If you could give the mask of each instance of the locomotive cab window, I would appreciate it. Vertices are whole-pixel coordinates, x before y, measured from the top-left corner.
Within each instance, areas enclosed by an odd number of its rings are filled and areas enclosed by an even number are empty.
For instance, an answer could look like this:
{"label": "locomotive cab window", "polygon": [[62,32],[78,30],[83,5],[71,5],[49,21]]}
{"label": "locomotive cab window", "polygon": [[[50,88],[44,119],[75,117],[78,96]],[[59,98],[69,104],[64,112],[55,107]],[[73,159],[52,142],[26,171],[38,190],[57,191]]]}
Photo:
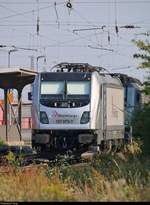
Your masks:
{"label": "locomotive cab window", "polygon": [[41,86],[40,99],[40,103],[45,106],[52,107],[62,107],[66,106],[70,107],[74,106],[75,107],[79,107],[84,106],[88,104],[90,100],[90,86],[91,84],[89,80],[71,80],[73,81],[62,79],[61,81],[53,80],[41,80]]}
{"label": "locomotive cab window", "polygon": [[49,95],[53,94],[57,94],[55,95],[59,94],[63,94],[64,92],[64,82],[54,81],[55,82],[50,81],[52,82],[42,82],[41,85],[41,94],[51,94]]}
{"label": "locomotive cab window", "polygon": [[88,81],[67,81],[67,98],[89,98],[90,94],[90,82]]}

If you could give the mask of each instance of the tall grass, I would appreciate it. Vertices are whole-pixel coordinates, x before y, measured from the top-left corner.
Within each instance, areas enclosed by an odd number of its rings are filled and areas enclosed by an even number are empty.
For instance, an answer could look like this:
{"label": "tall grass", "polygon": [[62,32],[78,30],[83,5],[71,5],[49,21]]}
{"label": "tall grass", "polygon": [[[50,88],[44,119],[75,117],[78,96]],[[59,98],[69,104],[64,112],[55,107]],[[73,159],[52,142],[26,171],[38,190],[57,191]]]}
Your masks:
{"label": "tall grass", "polygon": [[134,144],[128,146],[119,153],[112,153],[108,155],[95,156],[95,157],[92,161],[82,165],[69,165],[65,160],[52,167],[42,167],[40,168],[36,166],[30,169],[16,169],[10,165],[10,171],[7,173],[0,173],[0,201],[150,201],[150,157],[142,155],[139,144],[134,142]]}
{"label": "tall grass", "polygon": [[4,174],[4,173],[0,175],[0,201],[66,201],[73,200],[72,196],[69,194],[69,190],[67,190],[67,186],[55,175],[50,179],[45,175],[45,170],[38,167],[33,168],[28,170],[9,170],[9,174]]}

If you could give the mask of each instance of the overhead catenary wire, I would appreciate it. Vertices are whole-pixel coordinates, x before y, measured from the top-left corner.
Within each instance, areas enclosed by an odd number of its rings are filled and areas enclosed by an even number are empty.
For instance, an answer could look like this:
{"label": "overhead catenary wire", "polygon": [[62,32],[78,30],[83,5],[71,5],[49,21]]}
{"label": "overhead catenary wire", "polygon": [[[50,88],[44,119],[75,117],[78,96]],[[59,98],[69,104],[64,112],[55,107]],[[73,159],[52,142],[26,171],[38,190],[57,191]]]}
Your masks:
{"label": "overhead catenary wire", "polygon": [[102,30],[107,26],[104,25],[100,27],[95,28],[97,27],[93,28],[85,28],[77,29],[73,29],[73,32],[84,31],[89,31],[98,30]]}
{"label": "overhead catenary wire", "polygon": [[[42,7],[35,9],[23,12],[19,12],[13,15],[5,16],[6,17],[1,17],[0,20],[2,20],[6,19],[11,18],[22,15],[27,15],[33,13],[33,11],[36,12],[39,10],[40,11],[41,10],[50,9],[48,8],[53,8],[53,4],[51,4],[51,5],[43,7]],[[61,5],[65,3],[63,2],[59,3],[57,3],[57,5]]]}
{"label": "overhead catenary wire", "polygon": [[90,34],[83,36],[82,36],[78,34],[76,35],[80,36],[78,38],[65,41],[54,44],[48,45],[46,47],[56,46],[68,43],[71,43],[82,39],[89,40],[87,41],[94,42],[90,40],[88,38],[88,37],[96,35],[94,34]]}
{"label": "overhead catenary wire", "polygon": [[[89,21],[87,22],[84,18],[83,20],[80,16],[80,20],[73,21],[72,19],[71,24],[70,21],[64,20],[62,18],[61,22],[64,24],[69,24],[69,23],[72,25],[86,26],[90,25],[92,28],[92,25],[95,25],[95,27],[99,27],[96,25],[105,25],[107,28],[107,24],[108,24],[112,27],[113,26],[114,28],[114,22],[111,17],[111,21],[110,19],[109,23],[105,20],[104,19],[102,20],[103,19],[97,20],[90,20],[90,23]],[[148,19],[144,19],[140,21],[130,22],[130,23],[126,21],[121,21],[121,19],[119,24],[120,26],[129,25],[149,25],[150,23],[150,18],[146,18]],[[15,24],[19,23],[21,24],[25,23],[28,23],[28,20],[26,16],[23,16],[26,18],[26,22],[25,20],[17,19],[16,18],[13,22],[13,19],[9,19],[4,21],[3,23],[17,23]],[[48,23],[52,24],[50,23],[56,23],[56,20],[54,19],[55,20],[49,19],[45,20],[41,20],[41,22],[46,24]],[[33,13],[36,11],[34,10],[32,10],[32,12],[29,13]],[[51,6],[50,8],[52,8]],[[21,15],[20,13],[19,15]],[[84,20],[84,24],[83,22]]]}
{"label": "overhead catenary wire", "polygon": [[[80,19],[84,19],[84,21],[86,21],[90,26],[91,24],[91,22],[90,22],[84,17],[79,14],[79,12],[75,12],[82,18]],[[123,38],[119,36],[119,37],[122,41]],[[75,33],[75,34],[81,36],[79,34]],[[92,24],[92,26],[96,26],[94,25]],[[75,11],[75,9],[72,10]],[[105,31],[103,32],[108,32],[106,31]],[[113,35],[113,34],[114,33],[110,34]],[[122,54],[121,54],[122,56],[124,55]],[[87,40],[89,40],[88,38]],[[124,40],[126,40],[125,38]],[[91,42],[92,42],[92,41],[91,40]],[[117,54],[118,54],[118,53],[117,52]]]}
{"label": "overhead catenary wire", "polygon": [[[77,13],[76,9],[73,8],[73,11],[82,19],[87,23],[89,24],[89,26],[97,27],[97,25],[93,24],[91,23],[93,22],[91,22],[85,17],[78,12]],[[122,37],[118,35],[118,25],[116,24],[117,22],[117,9],[116,11],[117,8],[115,3],[115,25],[116,31],[118,38],[122,39]],[[110,38],[110,35],[115,35],[109,31],[109,36]],[[103,32],[104,32],[108,33],[108,31],[103,30]]]}
{"label": "overhead catenary wire", "polygon": [[98,46],[100,47],[96,47],[89,45],[88,46],[89,48],[96,49],[104,50],[114,52],[114,50],[113,49],[105,48],[101,46],[102,47]]}
{"label": "overhead catenary wire", "polygon": [[[90,25],[93,26],[97,26],[95,25],[94,25],[82,15],[74,9],[72,10],[82,19]],[[116,8],[117,10],[116,5],[115,3],[115,25],[116,31],[118,38],[123,39],[121,36],[118,36],[118,32],[117,19],[117,12]],[[108,33],[108,31],[102,30],[107,33]],[[108,40],[110,37],[110,31],[109,34]],[[112,36],[114,34],[112,33],[111,33]]]}
{"label": "overhead catenary wire", "polygon": [[[79,48],[83,47],[86,48],[91,46],[87,44],[71,44],[67,45],[68,43],[78,41],[76,40],[80,40],[80,37],[79,39],[75,39],[71,41],[59,42],[59,45],[61,47],[66,47]],[[22,44],[18,46],[14,46],[16,47],[20,47],[24,49],[25,50],[32,50],[32,48],[27,48],[31,46],[29,45],[24,45]],[[58,43],[56,40],[57,43],[55,44],[50,44],[52,45],[47,44],[43,45],[42,49],[43,48],[48,47],[56,47],[58,46],[57,42]],[[35,51],[37,51],[39,47],[35,46],[32,46]],[[129,45],[122,45],[122,47],[126,47],[125,46],[129,47]],[[12,45],[7,46],[10,47],[12,47]],[[104,44],[103,46],[108,46]],[[0,46],[0,51],[2,50]],[[112,45],[112,46],[116,46],[114,45],[116,44]],[[98,47],[97,49],[99,49]],[[122,55],[124,55],[123,53]],[[121,48],[121,45],[120,46]],[[131,48],[131,45],[130,46]]]}
{"label": "overhead catenary wire", "polygon": [[73,8],[74,9],[72,9],[74,13],[82,19],[84,20],[82,21],[84,21],[89,25],[94,27],[98,27],[96,26],[98,25],[92,24],[92,22],[87,19],[87,18],[80,14],[77,10]]}
{"label": "overhead catenary wire", "polygon": [[[79,1],[74,1],[74,4],[114,4],[114,1],[110,0],[112,1],[105,0],[107,1],[102,0],[104,1],[91,1],[77,0]],[[127,0],[117,0],[116,2],[119,4],[138,4],[136,3],[143,4],[149,4],[150,2],[149,0],[129,0],[131,1]],[[32,4],[32,5],[37,3],[34,1],[23,1],[25,2],[21,1],[1,1],[2,4],[19,4],[17,5],[21,4],[19,5],[26,4],[30,4],[28,5]],[[55,2],[53,0],[45,1],[44,2],[43,0],[38,3],[43,4],[47,4]],[[64,3],[64,1],[59,1],[59,3]]]}
{"label": "overhead catenary wire", "polygon": [[[82,15],[74,9],[72,10],[82,19],[90,25],[94,27],[95,28],[95,27],[98,28],[96,27],[98,26],[94,25]],[[101,29],[104,31],[103,29],[107,26],[104,25],[100,27],[102,28]],[[97,39],[97,36],[95,32],[96,37]],[[106,50],[104,47],[103,50]],[[91,48],[93,48],[92,46]],[[94,30],[95,30],[96,29],[94,29]],[[83,30],[82,29],[82,31],[83,31]],[[102,50],[102,49],[101,48],[101,50]],[[111,49],[111,51],[112,51],[112,50]]]}
{"label": "overhead catenary wire", "polygon": [[[20,27],[35,27],[36,25],[36,23],[26,23],[24,24],[20,22],[21,23],[16,23],[16,22],[14,23],[7,23],[3,24],[5,23],[0,24],[1,27],[12,27],[10,26],[15,27],[13,26]],[[150,23],[148,24],[146,24],[142,26],[134,25],[127,25],[119,26],[119,28],[126,29],[131,29],[146,28],[150,28]],[[104,27],[103,25],[102,27],[92,28],[83,28],[75,29],[71,30],[74,32],[83,31],[94,30],[92,31],[97,30],[102,30]],[[65,23],[61,22],[61,25],[64,26],[70,25],[71,26],[87,26],[90,24],[81,24],[69,23]],[[56,26],[56,25],[55,21],[54,23],[45,23],[40,21],[40,26]],[[114,25],[110,25],[109,28],[113,29],[115,27]],[[108,32],[109,31],[103,30],[104,32]],[[106,29],[108,27],[106,26],[105,26]]]}
{"label": "overhead catenary wire", "polygon": [[[12,12],[16,14],[17,14],[19,13],[15,10],[11,8],[9,8],[5,6],[0,3],[0,7],[1,7]],[[26,18],[26,17],[23,13],[22,16]]]}
{"label": "overhead catenary wire", "polygon": [[[83,36],[80,36],[82,37],[75,40],[75,41],[82,38],[87,38]],[[55,45],[51,45],[48,47],[53,47],[58,45],[59,44]],[[66,43],[68,43],[68,41],[66,42],[67,41],[63,42],[63,44]],[[69,41],[72,42],[72,41],[73,40]],[[89,40],[89,39],[88,38],[88,40]]]}
{"label": "overhead catenary wire", "polygon": [[[80,16],[81,18],[79,19],[83,20],[85,20],[83,21],[87,23],[86,25],[90,25],[90,26],[94,24],[95,24],[95,22],[91,22],[91,20],[89,21],[90,17],[89,19],[83,17],[83,16],[82,12]],[[64,41],[62,45],[61,43],[60,46],[65,47],[69,46],[72,47],[76,47],[71,45],[66,45],[69,44],[72,40],[69,40],[70,42]],[[73,1],[73,3],[77,4],[75,5],[82,3],[80,4],[84,3],[83,4],[85,3],[85,5],[87,1],[83,1],[83,0],[81,1]],[[91,38],[86,37],[85,38],[83,34],[82,37],[77,39],[80,39],[78,40],[83,39],[88,40],[89,43],[90,39]],[[40,20],[40,27],[42,26],[46,26],[50,25],[49,23],[45,24],[42,24],[41,19]],[[54,9],[54,0],[53,2],[51,1],[47,1],[49,7],[50,2],[52,2],[53,3],[53,7]],[[90,1],[90,5],[95,4],[96,1]],[[49,45],[49,47],[54,47],[58,45],[59,45],[59,43],[56,45]],[[39,5],[42,5],[42,2],[45,2],[39,0]],[[35,26],[35,24],[32,24],[32,21],[31,24],[28,24],[30,26]],[[110,33],[110,35],[112,37],[111,35],[115,36],[115,34],[114,33]],[[34,11],[34,12],[38,11],[35,9],[33,10],[32,9],[32,13]],[[26,25],[21,25],[21,22],[20,25],[17,26],[27,26],[27,24]],[[110,1],[108,1],[106,0],[106,1],[108,5]],[[65,6],[64,0],[62,4],[63,5]],[[64,25],[62,21],[61,20],[61,25]],[[95,41],[90,41],[93,43],[94,43],[95,46]],[[112,29],[114,29],[114,25],[112,25]],[[114,4],[114,1],[111,1],[112,4]],[[45,45],[41,45],[43,48],[43,46],[45,47],[46,43]],[[36,0],[35,0],[34,4],[36,4]],[[52,24],[57,26],[56,22],[56,23],[54,24]],[[39,33],[39,37],[41,38],[41,36]],[[117,4],[119,1],[116,0]],[[23,2],[22,0],[22,3],[26,3],[27,2]],[[104,0],[102,3],[105,4]],[[114,41],[113,37],[111,40]],[[81,36],[81,35],[78,34],[78,36]],[[64,30],[64,26],[62,26],[63,28]],[[56,1],[59,3],[61,2]],[[105,33],[106,31],[108,35],[108,33],[106,30]],[[124,39],[119,38],[122,40]],[[89,45],[85,46],[87,45],[84,46],[86,47]],[[77,12],[79,12],[78,9]],[[89,22],[91,24],[88,24]],[[109,31],[111,32],[113,30]],[[49,38],[48,35],[47,38]],[[113,46],[113,44],[110,45]],[[127,41],[129,40],[128,38]],[[21,1],[19,2],[21,3]],[[52,7],[51,5],[50,7]],[[82,21],[80,21],[82,22],[84,22]],[[10,23],[9,25],[11,25]],[[93,46],[92,44],[91,46]],[[100,4],[100,1],[99,2]],[[25,15],[26,17],[26,14]],[[14,25],[15,27],[15,24]]]}

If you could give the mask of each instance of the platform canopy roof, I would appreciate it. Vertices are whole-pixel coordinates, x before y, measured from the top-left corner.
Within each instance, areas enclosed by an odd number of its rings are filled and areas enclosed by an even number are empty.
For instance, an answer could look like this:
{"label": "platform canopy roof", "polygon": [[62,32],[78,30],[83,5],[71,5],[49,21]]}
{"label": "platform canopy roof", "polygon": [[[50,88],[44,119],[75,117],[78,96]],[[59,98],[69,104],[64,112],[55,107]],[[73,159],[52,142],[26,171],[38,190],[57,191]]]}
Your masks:
{"label": "platform canopy roof", "polygon": [[29,69],[13,68],[9,68],[1,69],[0,67],[0,88],[5,89],[14,89],[21,90],[28,84],[34,83],[32,82],[34,81],[36,74],[37,76],[37,72],[33,71]]}

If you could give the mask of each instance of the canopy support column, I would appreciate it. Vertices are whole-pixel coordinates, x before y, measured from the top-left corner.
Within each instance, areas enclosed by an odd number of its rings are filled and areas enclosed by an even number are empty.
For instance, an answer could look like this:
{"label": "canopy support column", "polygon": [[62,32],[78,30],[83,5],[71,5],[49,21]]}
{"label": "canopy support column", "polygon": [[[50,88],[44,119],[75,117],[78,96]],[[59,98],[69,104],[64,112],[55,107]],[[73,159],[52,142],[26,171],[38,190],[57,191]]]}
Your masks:
{"label": "canopy support column", "polygon": [[5,106],[4,113],[4,120],[6,128],[6,140],[8,143],[8,120],[7,122],[8,117],[7,119],[8,112],[6,111],[8,111],[7,107],[8,109],[8,104],[7,93],[8,89],[4,89],[4,102]]}
{"label": "canopy support column", "polygon": [[[19,89],[18,92],[18,121],[20,129],[20,132],[21,134],[22,124],[22,119],[21,121],[22,115],[22,111],[21,113],[22,109],[22,89]],[[20,140],[21,142],[22,140],[22,135],[20,134]]]}

